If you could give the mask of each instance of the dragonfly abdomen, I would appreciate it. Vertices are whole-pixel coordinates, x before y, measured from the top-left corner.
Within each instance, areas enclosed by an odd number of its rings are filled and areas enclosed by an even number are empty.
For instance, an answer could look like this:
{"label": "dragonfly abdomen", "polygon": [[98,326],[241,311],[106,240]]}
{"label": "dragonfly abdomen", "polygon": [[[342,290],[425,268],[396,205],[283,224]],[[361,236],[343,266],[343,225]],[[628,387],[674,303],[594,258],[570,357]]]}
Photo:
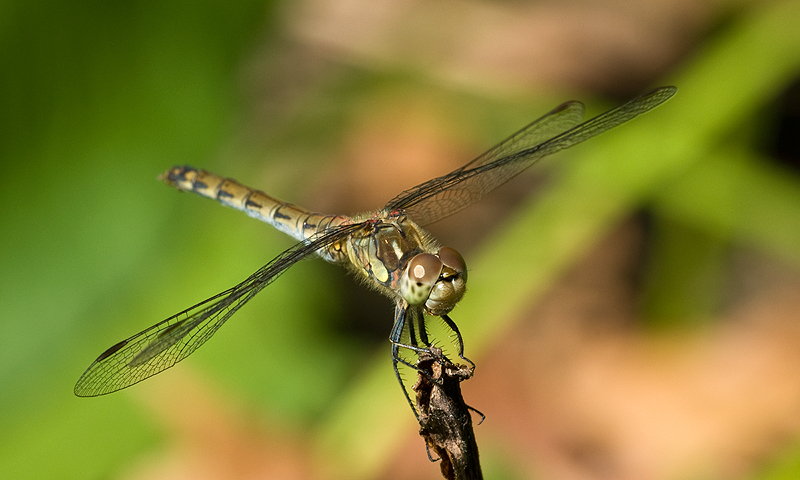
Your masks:
{"label": "dragonfly abdomen", "polygon": [[[319,233],[347,222],[349,218],[338,215],[327,215],[315,213],[290,203],[282,202],[259,190],[250,188],[230,178],[225,178],[207,171],[187,166],[175,166],[159,177],[168,184],[180,190],[193,192],[244,212],[253,217],[270,224],[279,230],[299,240],[306,240]],[[338,261],[338,258],[325,258],[330,261]]]}

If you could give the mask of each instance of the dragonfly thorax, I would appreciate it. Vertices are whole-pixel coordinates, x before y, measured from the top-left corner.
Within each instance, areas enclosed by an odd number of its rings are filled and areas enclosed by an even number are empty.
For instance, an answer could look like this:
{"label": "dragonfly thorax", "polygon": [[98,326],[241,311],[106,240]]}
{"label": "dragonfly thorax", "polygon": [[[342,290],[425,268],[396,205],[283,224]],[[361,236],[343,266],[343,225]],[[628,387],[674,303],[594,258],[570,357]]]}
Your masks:
{"label": "dragonfly thorax", "polygon": [[408,305],[421,306],[428,314],[440,316],[449,313],[463,296],[466,289],[466,267],[462,256],[450,247],[439,247],[429,234],[401,212],[381,212],[364,222],[363,228],[349,237],[345,244],[348,262],[371,285],[400,301],[405,301]]}

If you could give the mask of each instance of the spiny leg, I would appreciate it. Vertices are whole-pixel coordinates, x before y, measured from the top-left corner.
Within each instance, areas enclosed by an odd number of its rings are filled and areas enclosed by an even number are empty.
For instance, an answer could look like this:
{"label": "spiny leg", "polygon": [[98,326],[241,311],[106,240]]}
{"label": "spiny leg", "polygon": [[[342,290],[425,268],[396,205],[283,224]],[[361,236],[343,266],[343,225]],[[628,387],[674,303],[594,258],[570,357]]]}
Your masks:
{"label": "spiny leg", "polygon": [[[406,388],[398,368],[399,362],[423,374],[431,384],[440,385],[440,381],[434,380],[428,372],[402,358],[398,350],[402,347],[420,353],[432,354],[424,323],[424,314],[417,310],[409,310],[408,305],[397,304],[395,311],[395,321],[390,334],[393,368],[404,395],[418,422],[420,421],[419,413]],[[474,370],[476,364],[463,356],[463,340],[459,331],[453,320],[445,315],[442,318],[455,334],[458,344],[459,357],[469,363]],[[408,324],[410,339],[409,344],[401,344],[402,334],[407,323]],[[427,348],[423,348],[418,346],[414,327],[415,321],[419,327],[420,339]],[[481,417],[479,424],[485,420],[485,415],[473,407],[467,406]],[[431,455],[429,448],[427,452],[430,461],[437,461]],[[409,312],[413,318],[407,322],[407,316]],[[438,358],[434,361],[441,362]]]}
{"label": "spiny leg", "polygon": [[392,361],[394,372],[409,405],[418,421],[419,421],[419,415],[415,406],[406,388],[399,371],[398,364],[401,363],[417,370],[416,366],[411,364],[400,356],[399,351],[400,346],[411,347],[400,343],[406,320],[406,314],[407,310],[406,306],[397,305],[395,311],[395,320],[390,335]]}
{"label": "spiny leg", "polygon": [[425,352],[430,352],[431,343],[429,340],[425,323],[425,314],[419,314],[416,319],[419,329],[419,336],[420,340],[425,347]]}
{"label": "spiny leg", "polygon": [[[420,309],[410,307],[406,304],[397,304],[395,311],[395,321],[390,336],[393,368],[407,401],[419,421],[419,415],[414,404],[409,395],[399,371],[398,363],[405,365],[423,374],[432,384],[437,383],[428,372],[411,363],[400,355],[400,348],[404,348],[415,352],[419,355],[424,353],[431,354],[430,345],[424,323],[424,315]],[[401,343],[403,331],[407,325],[409,330],[409,344]],[[417,334],[415,330],[415,324],[420,328],[419,339],[426,347],[420,347],[417,342]]]}
{"label": "spiny leg", "polygon": [[[427,332],[421,334],[419,340],[427,346],[423,347],[418,346],[417,336],[414,325],[420,325],[422,330],[424,331],[422,312],[415,308],[409,308],[407,304],[402,306],[398,305],[395,310],[395,322],[390,335],[390,342],[397,348],[393,348],[393,352],[398,352],[400,347],[410,350],[418,354],[425,353],[430,353],[430,347],[427,336]],[[407,325],[409,329],[410,339],[408,344],[401,342],[403,330]],[[415,369],[420,370],[413,364],[412,364],[398,355],[393,355],[399,362]],[[409,321],[406,320],[409,313],[413,318]]]}
{"label": "spiny leg", "polygon": [[[474,370],[476,366],[472,361],[464,356],[463,353],[464,348],[463,339],[457,326],[453,320],[446,314],[441,316],[441,317],[446,324],[455,334],[457,342],[458,348],[458,354],[461,359],[469,363],[472,369]],[[478,414],[482,418],[478,424],[479,425],[485,420],[486,416],[480,411],[471,406],[467,405],[467,409],[468,408]]]}
{"label": "spiny leg", "polygon": [[445,314],[440,316],[445,323],[455,334],[458,348],[458,356],[463,360],[469,363],[472,368],[475,369],[475,364],[471,360],[467,358],[463,355],[464,347],[463,339],[459,330],[456,324],[448,315]]}

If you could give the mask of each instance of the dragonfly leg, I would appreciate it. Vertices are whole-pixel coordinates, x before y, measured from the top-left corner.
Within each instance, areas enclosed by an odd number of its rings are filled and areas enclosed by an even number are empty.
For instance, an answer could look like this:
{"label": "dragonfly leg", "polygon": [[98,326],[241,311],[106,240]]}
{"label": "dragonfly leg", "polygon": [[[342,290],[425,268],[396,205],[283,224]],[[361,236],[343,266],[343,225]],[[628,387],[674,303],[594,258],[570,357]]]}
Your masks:
{"label": "dragonfly leg", "polygon": [[[404,348],[417,353],[431,353],[429,341],[425,330],[421,311],[411,311],[405,306],[397,306],[395,313],[395,322],[390,335],[390,341],[396,348],[393,349],[393,355],[399,362],[416,369],[419,370],[416,366],[399,356],[399,348]],[[409,344],[402,343],[401,340],[404,329],[407,325],[409,329]],[[415,329],[415,320],[420,329],[419,338]],[[418,345],[418,340],[424,344],[424,348]],[[409,312],[413,318],[408,319]]]}
{"label": "dragonfly leg", "polygon": [[[441,386],[441,380],[434,379],[428,371],[404,359],[400,354],[400,348],[405,348],[420,353],[432,354],[424,323],[424,315],[420,312],[413,311],[409,312],[407,305],[397,305],[395,312],[395,321],[390,336],[393,367],[396,376],[407,401],[418,421],[420,421],[420,415],[406,388],[399,371],[398,364],[403,364],[423,374],[430,383]],[[448,316],[444,315],[443,319],[448,326],[456,335],[459,357],[469,363],[474,370],[475,365],[472,361],[463,356],[463,340],[457,326]],[[407,323],[408,324],[410,339],[409,344],[401,343],[402,335]],[[414,325],[416,321],[419,329],[419,340],[427,347],[420,347],[417,343],[417,338]],[[466,406],[481,417],[479,424],[485,419],[485,415],[472,407]],[[431,455],[428,449],[428,456],[431,461],[437,461]],[[436,362],[442,362],[437,357]],[[408,318],[410,312],[412,319]]]}
{"label": "dragonfly leg", "polygon": [[411,364],[400,356],[399,347],[407,347],[400,342],[405,325],[407,309],[405,306],[397,305],[395,311],[395,321],[390,334],[392,361],[394,372],[409,405],[418,421],[419,421],[419,415],[415,406],[406,388],[398,367],[398,362],[415,369],[418,367]]}
{"label": "dragonfly leg", "polygon": [[429,340],[426,327],[424,322],[425,316],[421,314],[417,316],[417,320],[419,329],[419,336],[420,340],[425,347],[425,351],[430,352],[431,344]]}
{"label": "dragonfly leg", "polygon": [[413,318],[411,319],[408,318],[409,313],[406,309],[406,318],[404,319],[404,323],[407,324],[409,332],[409,340],[408,338],[409,346],[413,349],[419,348],[418,343],[418,337],[416,331],[416,323]]}
{"label": "dragonfly leg", "polygon": [[[415,310],[409,310],[407,305],[397,305],[395,311],[395,321],[390,334],[393,368],[407,401],[419,421],[419,415],[415,406],[406,388],[399,371],[398,364],[402,364],[422,373],[432,383],[437,383],[428,372],[411,363],[400,355],[400,348],[404,348],[416,352],[418,355],[424,353],[431,353],[429,341],[425,330],[423,314],[419,311]],[[410,337],[409,344],[401,343],[402,335],[406,325],[408,325]],[[420,329],[420,333],[419,340],[427,346],[421,348],[417,342],[417,335],[415,331],[415,321]],[[408,319],[409,314],[414,318]]]}
{"label": "dragonfly leg", "polygon": [[392,360],[394,372],[409,405],[418,421],[419,421],[419,415],[415,406],[407,390],[406,389],[399,371],[398,364],[399,362],[408,365],[410,364],[399,357],[399,345],[392,343]]}
{"label": "dragonfly leg", "polygon": [[471,360],[467,358],[463,355],[464,347],[463,339],[459,330],[456,324],[448,315],[445,314],[440,316],[445,323],[454,333],[456,337],[458,348],[458,354],[461,359],[469,363],[472,368],[475,369],[475,364]]}

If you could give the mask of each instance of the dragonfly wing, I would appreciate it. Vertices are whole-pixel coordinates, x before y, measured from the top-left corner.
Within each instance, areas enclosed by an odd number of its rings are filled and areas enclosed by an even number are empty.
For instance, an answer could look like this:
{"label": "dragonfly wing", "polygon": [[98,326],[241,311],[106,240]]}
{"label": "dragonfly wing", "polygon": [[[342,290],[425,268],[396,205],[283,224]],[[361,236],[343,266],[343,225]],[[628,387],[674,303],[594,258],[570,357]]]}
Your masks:
{"label": "dragonfly wing", "polygon": [[239,284],[114,345],[99,356],[82,375],[75,386],[74,393],[79,396],[95,396],[110,393],[130,386],[171,367],[192,353],[214,334],[238,309],[295,263],[319,250],[342,240],[359,228],[362,224],[351,224],[336,228],[300,243],[285,251]]}
{"label": "dragonfly wing", "polygon": [[532,165],[542,158],[589,139],[621,124],[659,105],[675,94],[675,87],[662,87],[580,124],[584,108],[580,102],[567,102],[535,121],[482,155],[460,168],[444,176],[433,179],[404,192],[388,202],[384,209],[390,211],[400,209],[420,225],[431,223],[467,207]]}

